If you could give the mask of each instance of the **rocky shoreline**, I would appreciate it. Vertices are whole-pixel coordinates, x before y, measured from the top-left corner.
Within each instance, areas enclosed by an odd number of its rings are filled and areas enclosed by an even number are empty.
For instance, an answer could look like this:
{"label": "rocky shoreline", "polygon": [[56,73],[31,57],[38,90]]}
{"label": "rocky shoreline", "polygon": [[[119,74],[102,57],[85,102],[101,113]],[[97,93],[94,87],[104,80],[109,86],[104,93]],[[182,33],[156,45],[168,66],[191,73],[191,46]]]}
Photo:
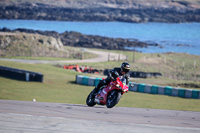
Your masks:
{"label": "rocky shoreline", "polygon": [[[37,20],[67,21],[115,21],[136,23],[155,22],[173,23],[194,22],[200,22],[200,0],[158,0],[154,1],[132,0],[66,0],[46,0],[26,0],[20,1],[6,0],[2,0],[0,3],[0,19],[14,19]],[[136,39],[132,39],[112,38],[90,35],[86,35],[76,32],[69,32],[67,31],[61,34],[54,31],[45,31],[22,29],[11,30],[4,28],[0,31],[11,32],[18,32],[35,33],[48,36],[51,36],[55,38],[58,38],[62,41],[63,45],[79,47],[96,48],[118,50],[126,50],[125,47],[139,47],[158,46],[163,47],[160,45],[155,43],[141,42]]]}
{"label": "rocky shoreline", "polygon": [[8,0],[6,1],[4,0],[0,2],[0,19],[16,19],[39,20],[67,21],[112,21],[131,22],[135,23],[154,22],[176,23],[191,22],[200,22],[200,4],[199,0],[195,3],[188,0],[167,0],[159,1],[161,0],[150,2],[152,1],[124,0],[86,0],[88,1],[82,0],[76,0],[78,1],[70,0],[65,1],[63,0],[57,0],[56,3],[52,0],[45,1],[45,0],[38,1],[38,0],[32,1],[34,0],[14,1]]}
{"label": "rocky shoreline", "polygon": [[90,35],[85,35],[78,32],[69,32],[67,31],[63,33],[59,34],[58,32],[52,31],[44,31],[36,30],[22,29],[18,29],[12,30],[5,28],[2,29],[0,29],[0,32],[20,32],[38,34],[48,36],[49,36],[60,39],[62,41],[63,45],[68,46],[80,47],[93,48],[107,49],[114,50],[128,50],[124,48],[127,47],[140,47],[157,46],[161,46],[161,45],[154,43],[149,44],[144,42],[138,41],[137,39],[133,39],[129,40],[130,39],[115,38],[111,38],[98,36]]}

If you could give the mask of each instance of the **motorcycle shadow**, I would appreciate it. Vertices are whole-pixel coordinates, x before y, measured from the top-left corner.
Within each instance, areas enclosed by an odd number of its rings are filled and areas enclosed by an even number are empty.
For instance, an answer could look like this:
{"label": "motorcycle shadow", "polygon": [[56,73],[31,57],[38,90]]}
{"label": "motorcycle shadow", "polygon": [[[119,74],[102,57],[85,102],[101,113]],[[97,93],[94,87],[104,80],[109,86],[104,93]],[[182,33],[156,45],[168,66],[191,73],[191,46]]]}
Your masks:
{"label": "motorcycle shadow", "polygon": [[102,106],[98,105],[100,106],[97,105],[92,107],[86,105],[76,104],[63,104],[61,105],[66,106],[70,107],[68,106],[73,107],[79,107],[86,108],[84,107],[91,108],[106,108],[106,106]]}

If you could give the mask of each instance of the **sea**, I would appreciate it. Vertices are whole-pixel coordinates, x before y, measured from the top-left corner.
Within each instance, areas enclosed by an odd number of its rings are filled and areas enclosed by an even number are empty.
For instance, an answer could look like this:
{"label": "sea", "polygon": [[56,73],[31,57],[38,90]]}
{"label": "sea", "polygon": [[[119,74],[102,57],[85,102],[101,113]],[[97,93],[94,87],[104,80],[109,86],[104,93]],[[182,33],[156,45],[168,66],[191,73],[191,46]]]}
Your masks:
{"label": "sea", "polygon": [[88,35],[97,35],[106,37],[117,38],[121,38],[133,40],[134,39],[148,43],[156,43],[161,45],[161,47],[155,46],[150,46],[146,48],[142,48],[126,47],[126,49],[132,50],[136,50],[140,52],[147,53],[164,53],[168,52],[185,53],[196,55],[200,55],[200,23],[137,23],[115,22],[79,22],[59,21],[55,21],[33,20],[0,20],[0,29],[5,27],[13,30],[14,29],[21,28],[37,30],[48,31],[55,31],[59,33],[62,33],[66,31],[74,31],[82,33]]}

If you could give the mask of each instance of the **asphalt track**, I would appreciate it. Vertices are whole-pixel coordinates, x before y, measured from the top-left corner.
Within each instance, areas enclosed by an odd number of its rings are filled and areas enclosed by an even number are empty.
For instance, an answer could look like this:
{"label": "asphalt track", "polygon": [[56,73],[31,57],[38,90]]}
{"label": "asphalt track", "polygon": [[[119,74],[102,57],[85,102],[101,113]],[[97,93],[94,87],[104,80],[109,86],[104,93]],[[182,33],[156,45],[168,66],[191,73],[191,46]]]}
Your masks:
{"label": "asphalt track", "polygon": [[104,62],[108,61],[108,56],[110,56],[110,60],[118,60],[118,59],[122,60],[126,60],[126,56],[125,56],[121,54],[120,55],[116,53],[106,52],[102,51],[98,51],[86,49],[84,49],[82,50],[90,53],[98,55],[96,56],[98,57],[94,58],[79,60],[63,60],[57,61],[41,60],[36,60],[20,59],[14,59],[4,58],[0,58],[0,60],[16,62],[22,63],[35,64],[48,64],[65,63],[89,63],[100,62]]}
{"label": "asphalt track", "polygon": [[[22,101],[0,100],[0,133],[110,133],[176,133],[200,133],[200,112],[182,111],[163,110],[155,109],[128,108],[120,107],[116,107],[109,109],[104,106],[89,107],[85,105],[70,104],[58,103],[48,103],[40,102]],[[6,59],[0,58],[0,60],[14,61],[16,62],[36,64],[45,63],[58,63],[91,62],[102,62],[107,61],[108,53],[104,52],[92,51],[88,51],[96,54],[99,56],[96,58],[83,60],[57,61],[26,60],[14,59]],[[118,53],[114,56],[118,57]]]}
{"label": "asphalt track", "polygon": [[183,111],[151,109],[134,108],[116,107],[109,109],[104,106],[89,107],[86,105],[69,104],[61,103],[55,103],[23,101],[0,100],[0,133],[109,133],[107,132],[116,133],[200,133],[200,112]]}

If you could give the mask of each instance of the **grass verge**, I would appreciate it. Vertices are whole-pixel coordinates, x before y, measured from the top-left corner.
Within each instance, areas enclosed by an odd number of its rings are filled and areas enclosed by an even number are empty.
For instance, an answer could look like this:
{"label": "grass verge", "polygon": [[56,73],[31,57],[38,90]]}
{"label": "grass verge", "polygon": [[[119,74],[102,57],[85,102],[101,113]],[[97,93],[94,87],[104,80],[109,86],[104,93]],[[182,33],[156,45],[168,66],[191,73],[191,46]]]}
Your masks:
{"label": "grass verge", "polygon": [[[0,61],[0,65],[11,67],[28,70],[44,74],[44,83],[30,82],[26,82],[8,79],[6,78],[0,77],[0,99],[14,100],[31,101],[35,99],[40,102],[51,102],[62,103],[81,104],[85,104],[86,97],[93,88],[90,86],[86,86],[78,85],[74,83],[76,75],[81,73],[73,71],[63,69],[56,67],[52,65],[44,64],[26,64],[3,61]],[[176,97],[172,97],[159,95],[145,94],[133,92],[130,92],[126,94],[125,93],[117,106],[128,107],[145,108],[164,109],[175,110],[196,111],[200,111],[200,99],[185,99]],[[109,62],[105,65],[119,65],[119,63],[115,62]],[[90,76],[95,76],[93,75],[86,74]]]}

